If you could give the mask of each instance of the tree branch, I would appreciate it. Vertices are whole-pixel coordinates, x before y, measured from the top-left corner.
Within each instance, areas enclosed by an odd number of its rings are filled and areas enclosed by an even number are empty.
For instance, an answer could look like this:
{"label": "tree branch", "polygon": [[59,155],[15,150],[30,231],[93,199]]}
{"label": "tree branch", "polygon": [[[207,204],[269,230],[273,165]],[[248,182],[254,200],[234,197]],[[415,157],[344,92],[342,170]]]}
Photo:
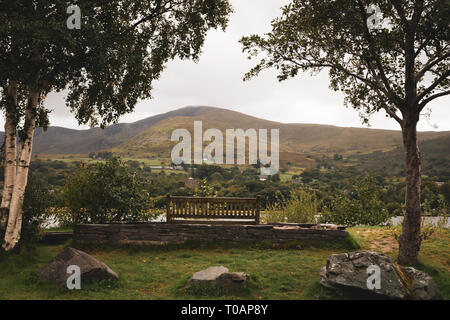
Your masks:
{"label": "tree branch", "polygon": [[367,24],[367,19],[366,10],[361,0],[358,0],[360,11],[363,21],[364,29],[364,33],[369,45],[369,49],[372,56],[377,66],[378,71],[382,81],[388,93],[388,95],[396,105],[400,109],[402,105],[402,99],[396,95],[393,91],[391,87],[388,79],[386,75],[382,64],[377,53],[373,49],[373,40],[370,34]]}
{"label": "tree branch", "polygon": [[433,59],[434,57],[427,62],[424,67],[420,70],[416,76],[416,82],[422,77],[424,76],[427,71],[428,71],[437,64],[442,61],[448,58],[450,58],[450,51],[445,54],[439,57],[433,61]]}
{"label": "tree branch", "polygon": [[416,29],[421,17],[421,15],[425,8],[424,4],[424,0],[417,0],[415,4],[414,9],[413,15],[411,21],[413,32],[414,34],[416,31]]}
{"label": "tree branch", "polygon": [[385,93],[382,87],[380,87],[377,83],[356,74],[350,71],[342,66],[338,64],[316,63],[311,62],[307,60],[308,64],[303,64],[298,62],[291,58],[287,57],[283,55],[280,55],[283,59],[290,62],[295,64],[301,68],[335,68],[339,70],[352,77],[356,78],[361,81],[365,83],[375,89],[383,91]]}
{"label": "tree branch", "polygon": [[442,74],[435,82],[418,95],[416,99],[416,103],[417,103],[427,95],[431,93],[440,83],[450,77],[450,70],[448,70]]}
{"label": "tree branch", "polygon": [[[160,11],[161,7],[162,0],[157,0],[157,2],[154,10],[152,10],[152,13],[142,18],[127,29],[123,32],[122,31],[122,35],[129,32],[134,29],[141,24],[155,18],[156,17],[166,12],[166,10],[164,10]],[[165,7],[166,4],[165,3],[163,7]]]}
{"label": "tree branch", "polygon": [[422,111],[425,106],[431,101],[439,97],[447,95],[450,95],[450,90],[448,90],[438,93],[435,94],[429,97],[419,104],[419,111]]}
{"label": "tree branch", "polygon": [[[335,68],[343,72],[349,76],[353,77],[359,80],[369,86],[372,87],[379,97],[380,101],[384,101],[380,95],[380,91],[388,97],[389,97],[388,93],[385,90],[382,85],[361,76],[350,71],[342,66],[338,64],[324,64],[314,63],[305,59],[309,63],[303,64],[298,62],[293,59],[282,54],[278,52],[277,54],[284,60],[289,61],[293,63],[301,68]],[[383,103],[382,107],[386,112],[390,116],[394,119],[401,125],[403,124],[403,120],[392,110],[387,106]],[[365,60],[369,70],[374,78],[376,78],[376,75],[368,60]]]}
{"label": "tree branch", "polygon": [[392,0],[392,3],[395,8],[397,11],[401,20],[405,27],[409,26],[408,25],[408,21],[407,21],[403,6],[403,4],[401,4],[396,0]]}
{"label": "tree branch", "polygon": [[400,118],[396,113],[389,109],[390,108],[382,104],[382,108],[386,111],[386,113],[399,123],[402,128],[403,126],[403,119]]}

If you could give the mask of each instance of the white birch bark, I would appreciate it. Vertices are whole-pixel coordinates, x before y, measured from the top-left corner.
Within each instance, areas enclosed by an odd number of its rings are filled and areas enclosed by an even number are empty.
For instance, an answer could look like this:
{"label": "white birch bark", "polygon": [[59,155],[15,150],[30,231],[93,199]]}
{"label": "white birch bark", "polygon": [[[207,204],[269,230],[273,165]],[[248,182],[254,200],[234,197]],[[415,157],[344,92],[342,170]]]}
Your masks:
{"label": "white birch bark", "polygon": [[11,198],[9,213],[8,222],[5,234],[5,242],[3,245],[6,251],[13,249],[20,239],[22,220],[22,208],[25,190],[27,182],[29,166],[31,158],[33,138],[36,120],[36,111],[38,103],[38,98],[39,94],[37,90],[31,90],[30,93],[29,100],[25,114],[25,120],[26,138],[21,144],[14,186]]}
{"label": "white birch bark", "polygon": [[17,109],[17,82],[13,80],[10,80],[8,86],[7,98],[5,114],[6,117],[5,122],[5,156],[4,179],[4,186],[0,208],[0,230],[5,230],[8,219],[9,209],[15,181],[16,171],[16,158],[17,154],[16,147],[16,126],[15,113]]}

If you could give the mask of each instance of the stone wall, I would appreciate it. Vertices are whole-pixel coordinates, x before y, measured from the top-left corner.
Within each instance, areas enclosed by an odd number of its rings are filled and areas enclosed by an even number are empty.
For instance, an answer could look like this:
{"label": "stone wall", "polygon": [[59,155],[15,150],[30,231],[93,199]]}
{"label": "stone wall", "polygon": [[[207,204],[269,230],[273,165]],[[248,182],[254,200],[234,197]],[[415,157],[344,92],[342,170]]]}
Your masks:
{"label": "stone wall", "polygon": [[338,240],[345,239],[348,234],[343,228],[329,227],[324,227],[317,225],[283,224],[257,225],[216,225],[194,224],[173,224],[157,222],[153,223],[127,224],[90,224],[76,225],[74,228],[74,240],[80,242],[100,242],[141,243],[157,244],[172,243],[182,243],[188,240],[217,241],[231,241],[235,242],[250,241],[258,241],[287,242],[295,240]]}

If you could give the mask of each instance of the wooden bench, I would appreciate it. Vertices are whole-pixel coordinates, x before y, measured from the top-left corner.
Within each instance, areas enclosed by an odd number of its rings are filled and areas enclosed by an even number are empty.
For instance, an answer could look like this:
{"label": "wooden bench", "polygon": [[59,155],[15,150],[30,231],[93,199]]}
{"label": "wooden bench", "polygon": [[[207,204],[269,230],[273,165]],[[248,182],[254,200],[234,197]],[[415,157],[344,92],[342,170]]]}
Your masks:
{"label": "wooden bench", "polygon": [[231,223],[244,224],[259,224],[260,214],[260,197],[252,198],[218,197],[191,197],[171,196],[170,193],[167,197],[167,202],[166,206],[168,223],[208,223],[227,224]]}

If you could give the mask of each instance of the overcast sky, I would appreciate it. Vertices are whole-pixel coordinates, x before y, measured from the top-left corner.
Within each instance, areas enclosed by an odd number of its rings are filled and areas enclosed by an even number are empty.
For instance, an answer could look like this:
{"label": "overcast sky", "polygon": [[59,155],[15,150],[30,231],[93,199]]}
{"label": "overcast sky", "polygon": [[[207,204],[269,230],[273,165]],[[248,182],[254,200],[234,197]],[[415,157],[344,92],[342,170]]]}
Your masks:
{"label": "overcast sky", "polygon": [[[236,12],[232,15],[226,32],[213,30],[209,32],[199,63],[176,60],[169,62],[159,81],[154,81],[153,99],[142,101],[137,105],[134,112],[122,117],[120,122],[132,122],[158,114],[190,105],[214,106],[234,110],[264,119],[288,123],[305,123],[328,124],[342,126],[363,127],[356,111],[343,106],[343,94],[330,90],[327,71],[315,77],[308,74],[300,74],[297,78],[279,83],[274,70],[266,70],[257,77],[245,82],[242,81],[243,75],[257,62],[248,60],[238,41],[243,35],[262,34],[270,31],[270,21],[280,14],[282,5],[287,4],[290,0],[230,0]],[[423,117],[418,126],[420,131],[437,130],[430,125],[438,125],[438,130],[450,130],[450,96],[434,100],[430,105],[433,110],[429,124]],[[46,104],[53,109],[50,117],[51,125],[73,128],[80,128],[64,102],[65,94],[49,94]],[[384,114],[380,113],[372,118],[370,127],[382,129],[400,129],[394,120],[385,118]],[[3,118],[0,124],[3,129]]]}

